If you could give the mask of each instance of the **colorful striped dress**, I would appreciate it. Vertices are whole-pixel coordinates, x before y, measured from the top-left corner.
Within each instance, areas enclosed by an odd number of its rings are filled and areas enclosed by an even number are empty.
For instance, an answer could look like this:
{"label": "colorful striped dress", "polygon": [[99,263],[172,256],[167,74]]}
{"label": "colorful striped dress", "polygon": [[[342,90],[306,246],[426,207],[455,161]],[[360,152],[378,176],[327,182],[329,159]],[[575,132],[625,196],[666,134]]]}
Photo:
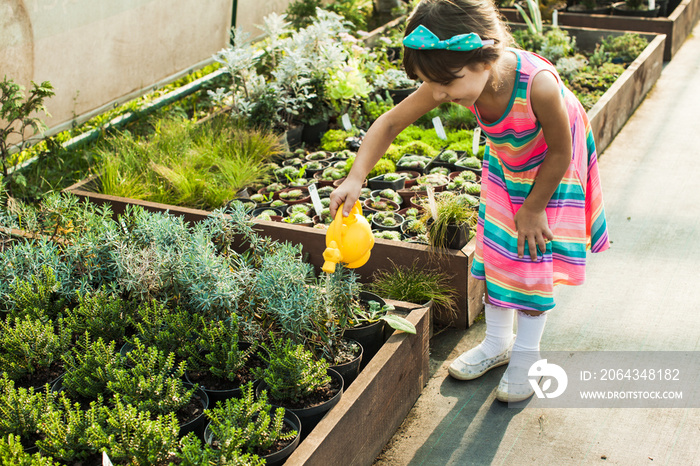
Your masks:
{"label": "colorful striped dress", "polygon": [[471,271],[474,278],[485,280],[490,303],[499,306],[540,311],[548,310],[554,307],[553,287],[558,284],[577,285],[584,283],[586,251],[601,252],[609,247],[609,243],[594,140],[586,112],[573,94],[561,83],[561,91],[566,101],[572,136],[573,151],[570,165],[563,179],[546,208],[548,223],[555,239],[547,243],[546,251],[542,255],[538,247],[538,261],[532,262],[526,244],[524,258],[517,257],[517,233],[515,229],[514,216],[530,192],[539,168],[547,153],[547,147],[540,124],[535,118],[529,100],[533,79],[538,72],[548,69],[561,82],[555,69],[548,61],[531,52],[511,49],[518,57],[515,85],[508,108],[499,120],[490,124],[482,121],[477,109],[471,108],[488,139],[487,148],[483,166],[481,199],[476,237],[476,249]]}

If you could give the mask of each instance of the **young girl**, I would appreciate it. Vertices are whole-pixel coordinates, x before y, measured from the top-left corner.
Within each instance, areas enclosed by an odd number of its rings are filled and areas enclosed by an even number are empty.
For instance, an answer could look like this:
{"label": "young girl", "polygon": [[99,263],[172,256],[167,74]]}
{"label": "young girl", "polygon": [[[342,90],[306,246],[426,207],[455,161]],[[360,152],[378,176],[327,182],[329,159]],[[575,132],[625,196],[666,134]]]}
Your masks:
{"label": "young girl", "polygon": [[[487,294],[485,308],[486,332],[484,341],[455,360],[449,368],[450,375],[462,381],[477,378],[492,368],[508,364],[495,395],[502,401],[519,401],[529,398],[535,392],[528,380],[528,369],[539,357],[539,345],[546,319],[546,311],[554,308],[553,287],[557,284],[579,285],[584,282],[586,249],[599,252],[609,247],[593,137],[585,111],[574,95],[564,86],[552,64],[534,53],[510,48],[512,38],[500,20],[491,0],[422,0],[408,20],[404,41],[404,66],[408,75],[423,81],[418,90],[376,121],[367,132],[348,177],[331,195],[331,216],[343,202],[345,216],[358,198],[363,180],[397,135],[422,115],[443,103],[450,102],[470,108],[488,139],[483,166],[481,200],[472,275],[486,281]],[[513,336],[513,322],[515,313],[517,317],[517,335]]]}

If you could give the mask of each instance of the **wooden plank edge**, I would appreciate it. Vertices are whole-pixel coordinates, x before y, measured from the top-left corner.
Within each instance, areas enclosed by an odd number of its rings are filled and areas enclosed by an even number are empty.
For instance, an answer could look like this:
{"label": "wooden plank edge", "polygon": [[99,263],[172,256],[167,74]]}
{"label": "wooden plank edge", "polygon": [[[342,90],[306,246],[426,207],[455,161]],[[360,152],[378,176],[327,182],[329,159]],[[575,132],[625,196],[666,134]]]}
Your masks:
{"label": "wooden plank edge", "polygon": [[343,395],[338,403],[320,422],[289,458],[286,463],[297,465],[370,464],[390,439],[417,400],[428,379],[428,321],[431,310],[427,307],[420,307],[411,311],[406,318],[418,327],[416,336],[395,331]]}

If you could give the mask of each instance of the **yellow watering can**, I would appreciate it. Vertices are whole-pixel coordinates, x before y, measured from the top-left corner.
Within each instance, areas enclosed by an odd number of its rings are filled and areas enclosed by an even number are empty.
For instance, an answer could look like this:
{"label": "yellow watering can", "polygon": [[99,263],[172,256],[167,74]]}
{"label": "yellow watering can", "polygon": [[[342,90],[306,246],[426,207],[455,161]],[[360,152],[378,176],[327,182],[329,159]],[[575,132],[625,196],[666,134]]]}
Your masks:
{"label": "yellow watering can", "polygon": [[365,264],[368,260],[375,241],[368,221],[362,214],[362,205],[358,200],[347,217],[343,217],[343,204],[338,209],[334,219],[329,226],[326,235],[326,248],[323,255],[325,261],[322,270],[327,273],[334,273],[336,264],[342,263],[349,268],[356,268]]}

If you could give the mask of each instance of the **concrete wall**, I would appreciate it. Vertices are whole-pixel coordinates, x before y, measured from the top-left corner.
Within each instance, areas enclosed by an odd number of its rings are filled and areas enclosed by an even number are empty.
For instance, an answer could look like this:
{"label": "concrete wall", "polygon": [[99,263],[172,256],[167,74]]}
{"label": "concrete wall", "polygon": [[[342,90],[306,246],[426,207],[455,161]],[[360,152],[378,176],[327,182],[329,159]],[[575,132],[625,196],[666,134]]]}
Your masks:
{"label": "concrete wall", "polygon": [[[0,77],[7,75],[27,87],[30,81],[51,81],[57,95],[49,100],[47,107],[52,116],[44,120],[52,128],[121,98],[128,96],[209,59],[216,52],[227,45],[232,14],[232,0],[0,0]],[[264,0],[260,4],[275,3]]]}

